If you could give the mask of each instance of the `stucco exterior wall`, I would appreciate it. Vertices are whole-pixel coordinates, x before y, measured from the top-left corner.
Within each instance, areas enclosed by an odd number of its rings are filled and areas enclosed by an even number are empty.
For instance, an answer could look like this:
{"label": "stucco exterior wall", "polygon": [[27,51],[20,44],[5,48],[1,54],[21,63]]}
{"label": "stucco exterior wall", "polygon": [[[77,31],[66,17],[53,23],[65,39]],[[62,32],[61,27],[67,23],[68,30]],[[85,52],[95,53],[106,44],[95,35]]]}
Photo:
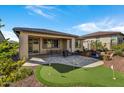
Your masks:
{"label": "stucco exterior wall", "polygon": [[72,52],[76,51],[75,50],[75,38],[72,38],[71,41]]}
{"label": "stucco exterior wall", "polygon": [[20,45],[19,49],[20,53],[19,51],[20,59],[26,58],[24,59],[28,59],[28,34],[23,32],[20,32],[19,41],[19,47]]}
{"label": "stucco exterior wall", "polygon": [[92,41],[96,41],[96,38],[91,38],[83,40],[83,44],[84,48],[90,50],[91,49],[90,42]]}
{"label": "stucco exterior wall", "polygon": [[90,45],[92,40],[93,41],[99,40],[99,41],[103,43],[101,44],[105,44],[106,42],[106,49],[107,47],[110,51],[112,42],[112,37],[114,37],[114,44],[117,45],[118,43],[118,38],[124,39],[123,38],[123,36],[121,35],[114,35],[112,36],[108,36],[104,37],[94,38],[85,39],[83,42],[84,49],[85,48],[86,48],[90,50],[91,49],[91,45]]}
{"label": "stucco exterior wall", "polygon": [[94,41],[99,40],[99,41],[103,43],[101,44],[105,44],[106,42],[106,48],[111,49],[111,37],[102,37],[98,38],[92,38],[86,39],[83,41],[83,45],[85,49],[86,48],[90,50],[91,48],[91,41]]}

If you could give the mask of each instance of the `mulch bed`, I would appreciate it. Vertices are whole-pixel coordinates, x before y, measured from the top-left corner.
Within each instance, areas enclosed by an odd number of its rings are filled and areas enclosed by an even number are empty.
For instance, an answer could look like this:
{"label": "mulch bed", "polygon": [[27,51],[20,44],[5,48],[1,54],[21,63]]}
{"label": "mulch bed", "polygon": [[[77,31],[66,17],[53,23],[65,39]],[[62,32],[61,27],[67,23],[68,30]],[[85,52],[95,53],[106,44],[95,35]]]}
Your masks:
{"label": "mulch bed", "polygon": [[124,57],[117,56],[113,56],[115,57],[111,60],[109,61],[104,61],[104,66],[109,67],[109,69],[112,64],[115,71],[124,72]]}
{"label": "mulch bed", "polygon": [[[18,81],[17,82],[10,85],[10,87],[44,87],[46,86],[40,83],[40,82],[36,80],[35,75],[34,74],[22,80]],[[34,67],[30,67],[33,69],[34,71]]]}

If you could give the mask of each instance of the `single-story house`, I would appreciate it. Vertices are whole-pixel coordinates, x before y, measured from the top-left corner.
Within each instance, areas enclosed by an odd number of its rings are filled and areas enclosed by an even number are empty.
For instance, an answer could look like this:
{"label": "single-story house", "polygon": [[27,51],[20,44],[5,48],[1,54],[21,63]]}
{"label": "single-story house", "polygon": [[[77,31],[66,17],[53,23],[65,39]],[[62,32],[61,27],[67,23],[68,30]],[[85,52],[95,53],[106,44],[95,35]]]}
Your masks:
{"label": "single-story house", "polygon": [[105,45],[107,49],[111,49],[112,46],[115,45],[119,44],[124,42],[124,34],[120,32],[116,32],[110,31],[106,32],[108,31],[99,31],[101,32],[97,32],[91,33],[80,37],[83,39],[84,39],[83,42],[84,49],[85,48],[89,50],[91,49],[91,43],[95,41],[99,42],[99,41],[103,44],[101,45]]}
{"label": "single-story house", "polygon": [[5,38],[0,30],[0,43],[5,40]]}
{"label": "single-story house", "polygon": [[73,52],[76,50],[81,50],[84,48],[80,45],[82,45],[82,41],[80,37],[79,39],[79,36],[65,33],[61,32],[54,31],[52,30],[44,29],[28,28],[15,27],[14,29],[13,27],[13,29],[15,33],[19,38],[20,46],[20,58],[21,60],[24,56],[27,60],[29,57],[29,56],[39,54],[59,53],[63,51],[63,50],[67,50]]}
{"label": "single-story house", "polygon": [[107,43],[107,46],[109,50],[111,45],[111,44],[115,44],[122,43],[123,41],[124,35],[120,32],[100,32],[92,33],[87,35],[81,36],[74,35],[66,33],[55,31],[47,29],[28,28],[19,27],[12,28],[17,36],[18,36],[20,44],[20,59],[24,58],[28,59],[30,56],[38,54],[49,54],[58,53],[62,53],[63,50],[67,50],[71,52],[73,52],[77,50],[79,50],[83,51],[83,47],[84,48],[90,49],[90,42],[94,40],[99,40],[103,43]]}

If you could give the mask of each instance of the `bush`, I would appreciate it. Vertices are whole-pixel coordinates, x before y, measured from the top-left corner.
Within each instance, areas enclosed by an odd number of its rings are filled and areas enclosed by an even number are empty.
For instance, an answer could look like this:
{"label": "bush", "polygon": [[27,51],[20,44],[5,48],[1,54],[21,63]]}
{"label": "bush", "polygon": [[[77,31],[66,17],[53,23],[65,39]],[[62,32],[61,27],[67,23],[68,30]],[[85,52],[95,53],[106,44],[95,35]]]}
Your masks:
{"label": "bush", "polygon": [[22,76],[22,79],[33,74],[33,70],[30,68],[22,68],[21,67],[20,72]]}
{"label": "bush", "polygon": [[120,44],[117,45],[113,46],[112,45],[112,49],[116,52],[114,53],[120,56],[123,56],[124,48],[124,43]]}
{"label": "bush", "polygon": [[15,57],[17,55],[18,51],[17,52],[18,46],[18,44],[16,43],[11,43],[7,40],[6,40],[0,44],[0,86],[7,86],[11,83],[24,78],[32,74],[33,72],[31,69],[21,68],[22,64],[26,63],[25,62],[25,60],[20,60],[16,61],[12,58]]}
{"label": "bush", "polygon": [[15,81],[21,80],[33,74],[33,70],[30,68],[21,68],[16,72],[11,73],[9,76],[4,76],[0,77],[0,86],[8,86],[13,82],[17,82]]}

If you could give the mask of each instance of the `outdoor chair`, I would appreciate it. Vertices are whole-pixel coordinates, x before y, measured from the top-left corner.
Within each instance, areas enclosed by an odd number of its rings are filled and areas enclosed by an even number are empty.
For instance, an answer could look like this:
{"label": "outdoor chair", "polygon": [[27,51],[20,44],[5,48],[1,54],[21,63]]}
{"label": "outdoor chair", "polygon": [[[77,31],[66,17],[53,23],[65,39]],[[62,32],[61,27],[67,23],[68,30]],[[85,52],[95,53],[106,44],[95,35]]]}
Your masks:
{"label": "outdoor chair", "polygon": [[114,55],[114,52],[110,52],[112,53],[108,52],[103,55],[104,56],[104,60],[112,60]]}
{"label": "outdoor chair", "polygon": [[114,55],[113,51],[109,56],[109,60],[112,60]]}
{"label": "outdoor chair", "polygon": [[63,52],[63,56],[66,57],[67,57],[69,52],[67,51],[69,50],[64,50]]}

